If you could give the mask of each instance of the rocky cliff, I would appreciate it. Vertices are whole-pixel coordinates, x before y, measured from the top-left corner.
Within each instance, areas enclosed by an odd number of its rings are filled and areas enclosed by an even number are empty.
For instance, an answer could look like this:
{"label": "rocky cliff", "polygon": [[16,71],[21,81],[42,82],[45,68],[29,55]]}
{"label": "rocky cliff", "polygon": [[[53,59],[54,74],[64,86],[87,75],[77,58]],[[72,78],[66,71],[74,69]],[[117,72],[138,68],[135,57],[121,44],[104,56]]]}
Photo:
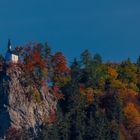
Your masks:
{"label": "rocky cliff", "polygon": [[[33,87],[30,85],[24,84],[27,79],[25,78],[25,74],[22,69],[22,68],[16,65],[11,65],[13,66],[8,67],[4,70],[1,71],[0,78],[0,138],[3,138],[8,129],[13,128],[17,130],[26,130],[30,132],[34,135],[36,135],[37,131],[39,131],[44,123],[46,122],[49,117],[51,110],[56,108],[56,101],[54,97],[46,88],[47,87],[43,87],[39,89],[35,86]],[[31,89],[33,90],[32,91],[36,93],[34,96],[36,98],[30,97],[32,98],[28,98],[28,95],[31,94]]]}

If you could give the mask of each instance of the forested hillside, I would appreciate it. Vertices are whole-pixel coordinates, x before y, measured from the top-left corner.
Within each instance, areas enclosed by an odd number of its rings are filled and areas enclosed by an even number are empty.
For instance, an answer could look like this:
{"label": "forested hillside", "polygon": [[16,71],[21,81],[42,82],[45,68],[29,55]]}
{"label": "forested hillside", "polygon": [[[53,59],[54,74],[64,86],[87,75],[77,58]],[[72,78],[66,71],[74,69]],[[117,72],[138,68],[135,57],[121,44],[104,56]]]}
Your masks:
{"label": "forested hillside", "polygon": [[[98,54],[91,55],[94,53],[86,50],[80,54],[80,59],[74,58],[72,63],[71,61],[69,66],[67,60],[61,51],[53,54],[50,47],[46,44],[29,44],[26,48],[18,47],[15,50],[19,53],[21,60],[17,65],[24,71],[26,80],[24,84],[31,85],[35,87],[26,96],[28,100],[33,100],[39,103],[42,99],[42,95],[38,94],[35,89],[41,89],[44,84],[45,86],[45,90],[52,94],[57,102],[57,108],[50,111],[49,117],[38,133],[35,139],[42,140],[140,140],[140,56],[135,63],[128,59],[118,63],[108,62],[104,63],[101,56]],[[7,131],[6,138],[8,140],[22,139],[21,138],[23,134],[19,135],[19,130],[12,128]],[[10,67],[15,64],[5,64],[3,56],[2,55],[0,60],[1,64],[1,71],[3,72],[5,68]]]}

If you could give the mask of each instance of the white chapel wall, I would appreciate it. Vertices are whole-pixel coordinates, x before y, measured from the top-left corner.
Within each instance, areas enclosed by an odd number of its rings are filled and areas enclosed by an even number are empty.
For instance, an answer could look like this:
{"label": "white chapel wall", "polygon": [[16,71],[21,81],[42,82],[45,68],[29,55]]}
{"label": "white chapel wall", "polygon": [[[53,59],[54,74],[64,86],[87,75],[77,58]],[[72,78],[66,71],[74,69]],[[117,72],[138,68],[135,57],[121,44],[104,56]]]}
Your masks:
{"label": "white chapel wall", "polygon": [[12,62],[17,63],[18,61],[18,56],[13,54],[12,55]]}

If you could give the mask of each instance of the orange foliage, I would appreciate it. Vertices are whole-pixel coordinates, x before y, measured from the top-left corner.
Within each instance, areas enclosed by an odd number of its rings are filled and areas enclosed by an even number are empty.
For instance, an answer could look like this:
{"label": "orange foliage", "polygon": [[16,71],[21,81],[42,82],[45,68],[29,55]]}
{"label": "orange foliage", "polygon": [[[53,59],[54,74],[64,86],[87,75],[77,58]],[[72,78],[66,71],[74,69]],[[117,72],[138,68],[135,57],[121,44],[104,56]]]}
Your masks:
{"label": "orange foliage", "polygon": [[108,71],[109,76],[110,76],[115,79],[117,78],[118,74],[115,69],[114,69],[110,67],[109,66]]}
{"label": "orange foliage", "polygon": [[131,134],[134,138],[135,139],[139,139],[140,137],[140,114],[135,105],[134,104],[129,102],[124,109],[124,113],[127,120],[127,127]]}
{"label": "orange foliage", "polygon": [[60,84],[61,85],[66,84],[69,80],[70,82],[70,76],[69,78],[68,74],[70,71],[70,70],[67,66],[67,61],[63,54],[61,52],[57,52],[53,57],[52,61],[53,71],[53,81],[55,81],[55,82]]}
{"label": "orange foliage", "polygon": [[85,93],[85,88],[84,84],[79,84],[79,89],[81,94],[84,95],[85,94],[84,91]]}
{"label": "orange foliage", "polygon": [[87,97],[87,101],[89,104],[93,102],[94,98],[94,93],[92,88],[87,88],[85,92]]}
{"label": "orange foliage", "polygon": [[86,96],[87,100],[87,101],[90,105],[93,101],[94,99],[94,93],[93,88],[88,87],[90,88],[84,88],[83,84],[82,86],[81,84],[79,89],[80,89],[81,96],[82,95]]}
{"label": "orange foliage", "polygon": [[132,125],[137,123],[140,124],[140,115],[134,104],[129,102],[125,108],[124,107],[124,112],[126,116],[129,121],[129,123],[131,123],[130,127],[132,127]]}
{"label": "orange foliage", "polygon": [[119,98],[121,98],[121,99],[125,104],[129,102],[136,102],[137,98],[136,100],[137,96],[137,92],[133,91],[135,90],[129,89],[122,89],[124,90],[119,90]]}

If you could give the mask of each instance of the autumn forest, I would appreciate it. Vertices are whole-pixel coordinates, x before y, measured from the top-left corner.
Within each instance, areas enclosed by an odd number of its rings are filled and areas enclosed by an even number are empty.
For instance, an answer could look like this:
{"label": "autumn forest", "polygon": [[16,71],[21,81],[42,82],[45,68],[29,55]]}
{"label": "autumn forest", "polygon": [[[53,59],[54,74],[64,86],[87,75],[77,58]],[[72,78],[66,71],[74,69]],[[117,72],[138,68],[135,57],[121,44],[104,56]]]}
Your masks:
{"label": "autumn forest", "polygon": [[[132,62],[129,58],[119,63],[109,62],[104,62],[100,54],[93,54],[93,52],[86,50],[80,54],[80,59],[73,58],[73,62],[69,64],[62,52],[51,53],[53,52],[47,43],[43,44],[38,44],[30,44],[25,47],[16,47],[15,49],[19,55],[20,59],[17,65],[22,68],[25,73],[28,80],[24,85],[36,85],[37,88],[41,88],[43,84],[47,86],[45,90],[53,94],[57,100],[57,109],[52,110],[50,117],[47,122],[43,127],[42,125],[42,131],[39,132],[36,139],[41,140],[140,140],[140,56],[137,60],[137,62]],[[35,100],[36,102],[40,102],[41,98],[34,90],[26,95],[29,100]],[[5,67],[4,60],[1,54],[0,61],[0,68]],[[10,137],[8,133],[7,140],[9,136]],[[13,65],[12,63],[8,65]],[[15,136],[17,134],[14,132]],[[13,133],[9,132],[11,134]]]}

